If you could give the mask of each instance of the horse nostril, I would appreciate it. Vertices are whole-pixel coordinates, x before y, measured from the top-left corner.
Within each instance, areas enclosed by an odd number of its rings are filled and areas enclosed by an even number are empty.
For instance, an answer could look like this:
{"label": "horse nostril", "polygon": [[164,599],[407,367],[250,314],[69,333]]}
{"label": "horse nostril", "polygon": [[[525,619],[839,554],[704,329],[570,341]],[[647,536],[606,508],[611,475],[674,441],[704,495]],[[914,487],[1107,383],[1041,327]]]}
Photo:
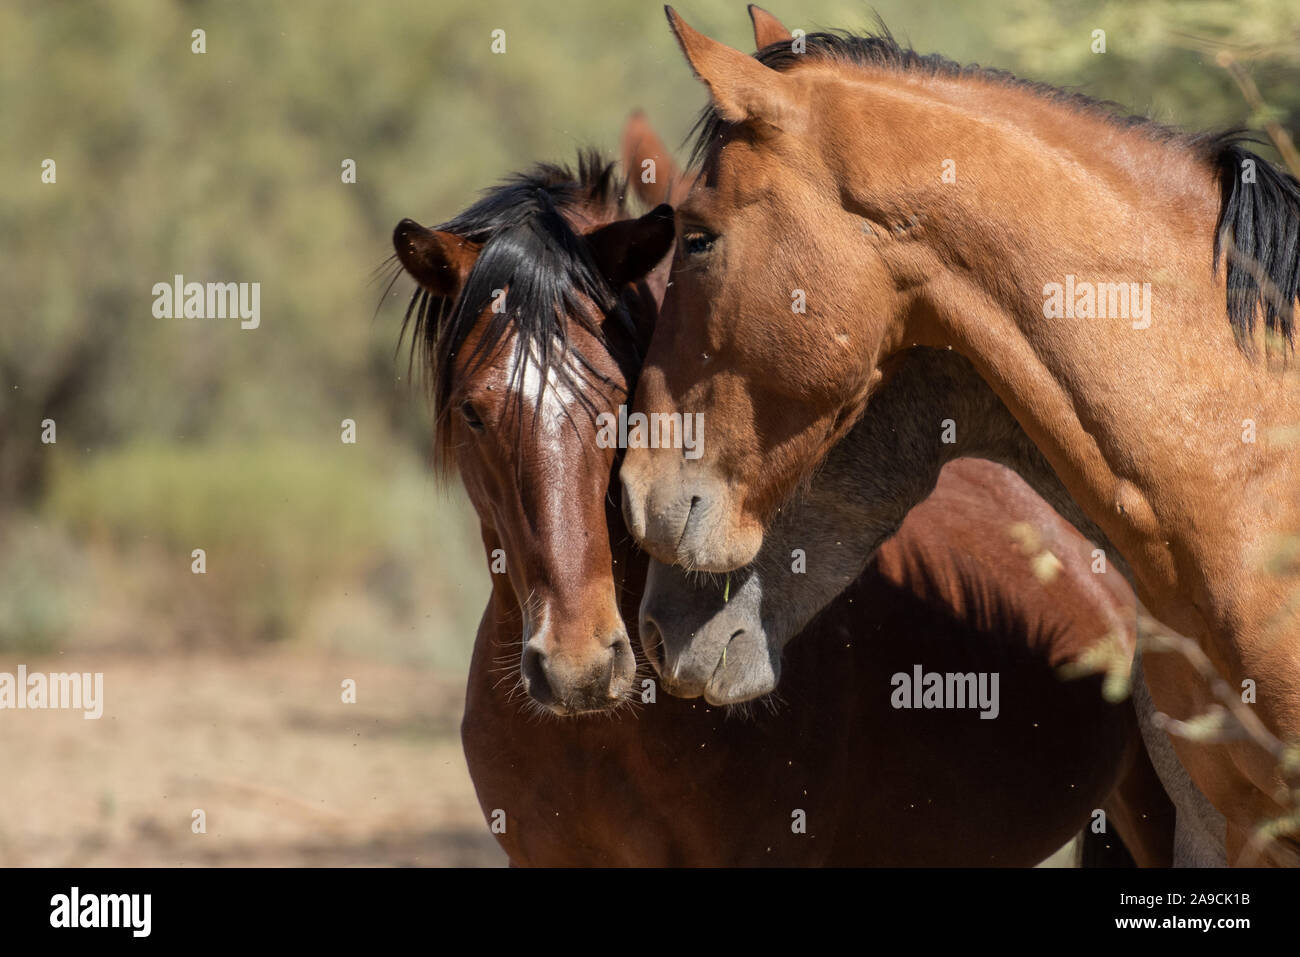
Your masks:
{"label": "horse nostril", "polygon": [[554,703],[555,696],[545,669],[546,656],[543,652],[531,647],[525,647],[521,662],[521,672],[526,684],[528,693],[536,700],[544,704]]}
{"label": "horse nostril", "polygon": [[746,634],[745,629],[741,628],[736,630],[728,639],[727,644],[724,646],[718,666],[718,670],[724,669],[727,661],[727,653],[734,641]]}
{"label": "horse nostril", "polygon": [[654,619],[648,618],[643,621],[641,628],[640,639],[643,653],[657,672],[662,673],[665,662],[665,649],[661,631]]}
{"label": "horse nostril", "polygon": [[610,646],[611,652],[611,689],[615,689],[621,682],[628,680],[636,671],[636,664],[630,641],[625,632],[620,632]]}

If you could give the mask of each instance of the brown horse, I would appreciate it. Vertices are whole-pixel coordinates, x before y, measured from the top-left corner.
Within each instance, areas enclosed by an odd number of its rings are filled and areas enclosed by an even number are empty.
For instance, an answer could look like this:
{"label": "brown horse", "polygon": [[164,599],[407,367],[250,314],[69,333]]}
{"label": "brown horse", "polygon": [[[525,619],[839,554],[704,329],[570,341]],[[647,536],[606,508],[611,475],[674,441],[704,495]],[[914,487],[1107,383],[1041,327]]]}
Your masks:
{"label": "brown horse", "polygon": [[[402,266],[420,284],[407,315],[432,382],[440,464],[457,467],[480,518],[490,566],[504,558],[476,642],[461,733],[484,814],[515,864],[1032,864],[1058,847],[1101,806],[1127,835],[1138,832],[1142,799],[1111,795],[1136,754],[1131,713],[1101,700],[1095,678],[1062,687],[1039,631],[1009,618],[991,622],[925,594],[925,567],[864,575],[834,602],[787,658],[781,707],[740,720],[693,702],[655,695],[652,681],[635,684],[621,663],[621,614],[634,621],[645,567],[608,494],[617,452],[594,441],[596,415],[616,412],[634,381],[639,350],[655,318],[655,280],[640,281],[672,241],[663,211],[628,219],[606,166],[587,159],[575,176],[551,166],[512,180],[434,231],[403,220],[393,238]],[[998,720],[982,721],[971,711],[939,710],[910,715],[891,707],[887,695],[861,693],[920,660],[931,670],[996,673],[1007,690]],[[897,641],[847,641],[865,626],[912,637],[910,648]],[[946,546],[934,535],[917,553],[937,562]],[[1144,862],[1160,858],[1147,840],[1134,843]],[[602,716],[574,713],[614,706]]]}
{"label": "brown horse", "polygon": [[[1228,685],[1211,686],[1178,654],[1148,655],[1146,681],[1158,708],[1183,720],[1256,688],[1263,735],[1226,734],[1212,744],[1174,741],[1183,765],[1227,820],[1229,859],[1252,860],[1256,827],[1294,809],[1277,739],[1300,741],[1300,566],[1278,553],[1300,531],[1300,475],[1290,434],[1300,417],[1300,400],[1288,362],[1300,263],[1300,186],[1228,136],[1186,136],[1146,121],[1118,118],[1091,100],[901,48],[891,37],[815,34],[747,56],[695,32],[669,10],[670,22],[693,70],[708,86],[712,104],[698,147],[705,179],[679,208],[672,283],[640,383],[636,407],[642,413],[702,415],[709,432],[699,458],[660,448],[631,448],[621,471],[629,528],[660,560],[718,572],[741,567],[757,553],[765,525],[852,425],[907,347],[951,347],[965,355],[1015,416],[1072,495],[1132,567],[1140,599],[1166,625],[1197,640]],[[1273,861],[1294,861],[1294,840],[1269,847]]]}

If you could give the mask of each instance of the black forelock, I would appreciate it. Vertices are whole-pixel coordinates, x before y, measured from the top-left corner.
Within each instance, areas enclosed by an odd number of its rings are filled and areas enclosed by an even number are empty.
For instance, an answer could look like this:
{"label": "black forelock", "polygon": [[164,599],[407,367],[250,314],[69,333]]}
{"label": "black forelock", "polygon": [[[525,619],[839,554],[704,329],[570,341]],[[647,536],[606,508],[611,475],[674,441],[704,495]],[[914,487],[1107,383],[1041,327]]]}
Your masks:
{"label": "black forelock", "polygon": [[[519,355],[537,363],[543,383],[553,372],[583,404],[588,403],[585,386],[600,378],[588,361],[569,345],[569,323],[577,322],[598,338],[603,335],[584,300],[595,304],[602,318],[618,307],[618,295],[598,269],[585,245],[562,213],[583,208],[607,222],[624,215],[624,184],[614,175],[614,165],[594,151],[581,152],[576,173],[567,166],[540,164],[485,191],[479,202],[434,228],[482,245],[459,296],[450,299],[417,287],[405,313],[398,345],[414,318],[409,364],[418,363],[427,377],[439,439],[436,454],[439,465],[448,465],[445,421],[453,395],[453,374],[458,352],[486,310],[497,302],[468,360],[470,370],[486,360],[513,334],[519,337]],[[509,373],[513,384],[523,375],[528,361],[518,361]],[[577,370],[558,361],[567,353],[576,359]]]}

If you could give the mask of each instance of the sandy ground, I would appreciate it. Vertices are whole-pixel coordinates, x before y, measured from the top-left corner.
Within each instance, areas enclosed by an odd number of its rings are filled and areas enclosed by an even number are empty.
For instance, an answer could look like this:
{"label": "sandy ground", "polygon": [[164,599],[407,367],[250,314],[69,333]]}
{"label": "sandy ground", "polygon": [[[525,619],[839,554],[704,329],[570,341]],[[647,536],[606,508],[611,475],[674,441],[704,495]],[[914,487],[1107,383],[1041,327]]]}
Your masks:
{"label": "sandy ground", "polygon": [[[506,862],[480,815],[461,749],[458,726],[463,706],[463,679],[392,665],[280,652],[252,656],[84,654],[22,661],[30,671],[94,670],[104,672],[104,715],[91,721],[74,711],[0,711],[0,866],[278,866],[321,865],[498,866]],[[357,681],[357,704],[343,704],[341,683],[348,677]],[[193,832],[194,810],[206,812],[206,833]],[[0,671],[15,672],[18,662],[5,655]]]}

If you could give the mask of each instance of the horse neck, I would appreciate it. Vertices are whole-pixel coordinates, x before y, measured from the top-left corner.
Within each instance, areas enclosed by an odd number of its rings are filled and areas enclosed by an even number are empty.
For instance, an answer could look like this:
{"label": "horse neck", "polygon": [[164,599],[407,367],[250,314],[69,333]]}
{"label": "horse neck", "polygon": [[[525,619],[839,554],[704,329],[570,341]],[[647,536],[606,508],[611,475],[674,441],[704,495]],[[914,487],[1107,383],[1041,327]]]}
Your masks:
{"label": "horse neck", "polygon": [[[893,75],[858,84],[847,102],[861,129],[824,148],[843,206],[866,217],[903,224],[869,247],[899,287],[908,290],[884,328],[882,356],[913,345],[950,346],[967,357],[1041,450],[1074,499],[1124,554],[1143,557],[1137,572],[1145,596],[1183,633],[1203,633],[1207,625],[1188,609],[1228,605],[1210,594],[1241,574],[1242,549],[1223,549],[1221,544],[1300,525],[1290,452],[1276,443],[1255,445],[1251,462],[1243,462],[1240,430],[1224,423],[1248,419],[1260,432],[1281,430],[1300,418],[1300,393],[1264,362],[1262,322],[1254,335],[1255,356],[1239,346],[1228,318],[1225,281],[1213,268],[1213,246],[1221,200],[1220,165],[1184,139],[1118,123],[1064,101],[978,79],[912,84]],[[1082,284],[1137,284],[1144,308],[1102,318],[1056,313],[1056,296]],[[1187,575],[1188,556],[1216,549],[1222,559],[1212,574]],[[939,173],[953,142],[962,144],[954,184],[943,184]],[[1276,516],[1262,517],[1253,504],[1263,498],[1281,503]],[[1231,462],[1235,467],[1206,474],[1204,461]]]}
{"label": "horse neck", "polygon": [[[966,456],[994,461],[1018,473],[1032,489],[1087,538],[1107,548],[1105,535],[1077,504],[1024,430],[965,358],[951,350],[919,348],[907,353],[857,424],[827,458],[809,493],[810,504],[832,513],[838,535],[856,536],[864,561],[900,525],[908,513],[934,490],[941,470],[949,462]],[[1114,563],[1127,574],[1123,559],[1114,554]]]}
{"label": "horse neck", "polygon": [[[1223,311],[1222,290],[1211,269],[1212,245],[1220,204],[1220,173],[1203,149],[1155,124],[1124,124],[1096,109],[998,80],[937,78],[918,86],[905,73],[887,72],[827,86],[827,100],[858,120],[836,131],[844,136],[825,149],[830,168],[850,206],[888,220],[902,247],[928,246],[940,268],[954,263],[983,281],[983,289],[1003,310],[1027,312],[1036,332],[1044,328],[1041,299],[1023,304],[1021,292],[1070,273],[1101,278],[1113,273],[1154,282],[1160,277],[1177,278],[1180,289],[1166,292],[1195,298],[1217,292],[1219,311]],[[1170,305],[1165,323],[1200,322],[1202,317],[1178,317]],[[870,139],[871,150],[854,141],[854,130]],[[967,159],[949,158],[956,142]],[[886,183],[909,184],[892,191]],[[935,128],[946,133],[936,141]]]}
{"label": "horse neck", "polygon": [[[910,344],[951,345],[968,355],[994,385],[1031,392],[1031,367],[1047,368],[1058,382],[1133,373],[1135,353],[1186,362],[1189,336],[1230,360],[1236,342],[1225,316],[1225,286],[1213,269],[1213,244],[1221,202],[1221,169],[1208,150],[1153,124],[1123,124],[1094,108],[989,78],[929,78],[923,83],[894,71],[847,76],[821,73],[819,111],[853,117],[819,147],[837,203],[879,226],[869,250],[901,285],[920,291],[905,301],[885,339],[887,351]],[[1077,318],[1071,301],[1067,317],[1047,318],[1049,284],[1135,283],[1152,289],[1140,306],[1153,305],[1149,329],[1130,328],[1144,317]]]}

